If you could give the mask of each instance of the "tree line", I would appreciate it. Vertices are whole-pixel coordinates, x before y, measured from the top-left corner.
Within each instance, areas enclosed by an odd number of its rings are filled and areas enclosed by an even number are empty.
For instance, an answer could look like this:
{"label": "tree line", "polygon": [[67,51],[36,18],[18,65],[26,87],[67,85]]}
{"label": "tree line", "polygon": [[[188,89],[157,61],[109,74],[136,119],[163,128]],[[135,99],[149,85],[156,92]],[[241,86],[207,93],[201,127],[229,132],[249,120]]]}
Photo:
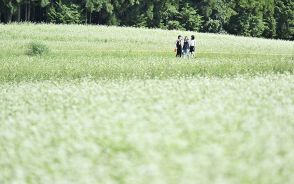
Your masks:
{"label": "tree line", "polygon": [[294,0],[0,0],[0,23],[21,22],[27,21],[34,22],[46,22],[68,24],[96,24],[107,25],[130,26],[169,29],[175,29],[206,32],[217,33],[226,33],[238,35],[281,39],[294,40]]}

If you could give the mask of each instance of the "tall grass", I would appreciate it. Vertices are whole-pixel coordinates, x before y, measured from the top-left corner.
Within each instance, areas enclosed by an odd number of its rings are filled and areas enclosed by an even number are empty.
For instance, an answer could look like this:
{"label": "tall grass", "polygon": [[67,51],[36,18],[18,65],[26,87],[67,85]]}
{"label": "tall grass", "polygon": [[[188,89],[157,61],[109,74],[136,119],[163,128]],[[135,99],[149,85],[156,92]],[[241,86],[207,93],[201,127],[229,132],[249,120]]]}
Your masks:
{"label": "tall grass", "polygon": [[[293,73],[294,65],[294,43],[289,41],[269,40],[222,35],[206,34],[187,32],[166,31],[131,28],[122,28],[98,26],[81,26],[73,25],[69,26],[18,24],[0,25],[0,57],[1,61],[0,70],[0,81],[7,81],[36,80],[60,78],[76,79],[87,76],[98,79],[103,78],[113,79],[118,78],[142,78],[140,79],[200,76],[231,76],[243,74],[249,74],[254,75],[262,73]],[[173,48],[176,36],[180,33],[186,35],[195,34],[197,41],[197,55],[195,59],[185,60],[181,60],[174,58]],[[51,52],[44,56],[36,58],[24,56],[28,45],[32,41],[42,42],[50,48]]]}
{"label": "tall grass", "polygon": [[76,79],[88,77],[95,79],[116,79],[121,78],[130,79],[134,78],[139,79],[162,79],[201,76],[208,76],[229,77],[244,74],[255,75],[263,73],[273,74],[276,73],[294,73],[294,63],[289,60],[283,60],[278,58],[269,60],[259,60],[259,61],[243,59],[236,62],[231,60],[221,59],[212,59],[199,61],[191,60],[163,59],[165,58],[157,59],[152,58],[148,59],[136,58],[117,59],[105,57],[101,59],[91,60],[84,59],[86,60],[75,59],[70,61],[66,59],[56,61],[52,59],[42,58],[30,58],[20,57],[19,59],[12,61],[3,61],[0,70],[0,81],[4,82],[11,81],[36,80],[63,79]]}
{"label": "tall grass", "polygon": [[[163,184],[221,183],[230,184],[283,184],[294,183],[294,142],[294,125],[294,74],[294,43],[289,41],[271,40],[220,35],[146,29],[72,25],[50,25],[12,24],[0,26],[0,183],[46,184],[50,183]],[[173,53],[174,41],[178,34],[188,35],[195,34],[197,41],[197,58],[187,60],[175,58]],[[44,43],[51,50],[48,54],[36,56],[27,56],[26,52],[28,44],[35,41]]]}

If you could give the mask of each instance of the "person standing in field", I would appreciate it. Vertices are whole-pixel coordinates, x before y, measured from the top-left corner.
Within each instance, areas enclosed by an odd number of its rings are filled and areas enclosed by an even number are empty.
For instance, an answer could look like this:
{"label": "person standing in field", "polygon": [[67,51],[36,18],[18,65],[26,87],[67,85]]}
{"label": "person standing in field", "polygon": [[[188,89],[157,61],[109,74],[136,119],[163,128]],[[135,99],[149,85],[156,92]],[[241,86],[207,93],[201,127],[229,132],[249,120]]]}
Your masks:
{"label": "person standing in field", "polygon": [[183,56],[185,57],[189,57],[189,52],[190,48],[189,39],[186,35],[184,39],[183,52]]}
{"label": "person standing in field", "polygon": [[183,36],[179,35],[177,40],[176,43],[176,57],[182,57],[182,37]]}
{"label": "person standing in field", "polygon": [[195,49],[196,45],[195,36],[193,35],[191,36],[190,47],[190,55],[191,57],[195,57]]}

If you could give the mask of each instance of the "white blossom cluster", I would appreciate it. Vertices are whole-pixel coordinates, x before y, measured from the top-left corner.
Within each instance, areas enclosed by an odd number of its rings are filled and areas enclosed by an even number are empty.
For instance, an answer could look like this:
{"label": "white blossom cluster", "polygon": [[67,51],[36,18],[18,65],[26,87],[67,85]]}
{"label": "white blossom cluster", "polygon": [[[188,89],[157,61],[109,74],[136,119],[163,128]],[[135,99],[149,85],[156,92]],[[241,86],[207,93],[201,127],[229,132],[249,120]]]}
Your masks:
{"label": "white blossom cluster", "polygon": [[126,183],[130,184],[199,183],[239,184],[256,183],[262,184],[293,183],[294,156],[294,77],[290,74],[276,75],[244,75],[228,78],[207,77],[179,78],[164,80],[94,80],[85,78],[81,80],[52,80],[36,82],[8,82],[0,84],[0,183]]}

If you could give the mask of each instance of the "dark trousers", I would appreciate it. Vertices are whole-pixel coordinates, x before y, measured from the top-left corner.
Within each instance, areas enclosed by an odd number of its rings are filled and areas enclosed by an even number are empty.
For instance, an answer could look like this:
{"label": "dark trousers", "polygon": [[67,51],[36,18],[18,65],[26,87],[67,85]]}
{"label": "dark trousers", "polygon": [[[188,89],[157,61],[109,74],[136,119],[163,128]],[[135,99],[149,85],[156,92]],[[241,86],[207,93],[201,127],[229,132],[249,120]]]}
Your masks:
{"label": "dark trousers", "polygon": [[182,57],[182,48],[177,48],[176,58],[177,57]]}

